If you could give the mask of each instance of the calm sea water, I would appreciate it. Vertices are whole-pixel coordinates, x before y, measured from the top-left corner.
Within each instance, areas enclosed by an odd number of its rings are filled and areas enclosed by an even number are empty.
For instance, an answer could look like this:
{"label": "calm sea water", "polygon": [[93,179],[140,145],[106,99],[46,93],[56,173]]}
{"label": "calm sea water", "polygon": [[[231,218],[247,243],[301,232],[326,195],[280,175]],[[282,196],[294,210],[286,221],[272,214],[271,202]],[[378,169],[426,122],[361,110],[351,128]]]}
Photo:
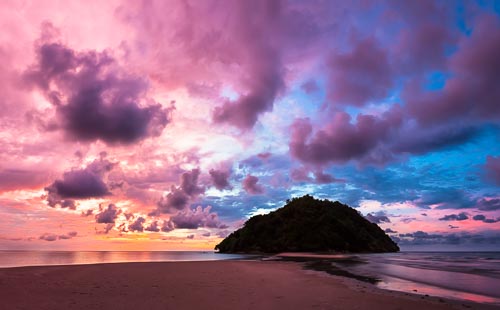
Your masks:
{"label": "calm sea water", "polygon": [[208,251],[0,251],[0,268],[10,267],[31,266],[58,265],[85,264],[108,263],[131,262],[163,262],[186,261],[208,261],[219,260],[242,259],[253,257],[248,255],[226,254],[221,254]]}
{"label": "calm sea water", "polygon": [[377,285],[382,288],[386,289],[458,299],[469,300],[484,303],[500,304],[500,252],[402,252],[398,253],[356,255],[351,262],[338,262],[334,264],[347,269],[354,273],[374,277],[381,280]]}

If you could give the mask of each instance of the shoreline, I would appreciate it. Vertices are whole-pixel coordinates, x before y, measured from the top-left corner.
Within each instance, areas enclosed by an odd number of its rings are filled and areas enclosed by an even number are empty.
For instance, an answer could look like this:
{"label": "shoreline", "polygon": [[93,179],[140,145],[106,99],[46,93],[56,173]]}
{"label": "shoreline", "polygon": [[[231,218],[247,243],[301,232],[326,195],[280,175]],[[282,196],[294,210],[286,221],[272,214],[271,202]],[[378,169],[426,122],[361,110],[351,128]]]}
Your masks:
{"label": "shoreline", "polygon": [[125,309],[147,308],[152,309],[188,309],[197,308],[208,309],[212,308],[225,309],[269,309],[286,308],[307,309],[311,308],[326,309],[373,309],[374,305],[382,306],[386,309],[496,309],[498,306],[384,290],[366,283],[347,278],[334,276],[321,272],[303,269],[302,263],[281,261],[235,260],[218,261],[125,263],[17,267],[0,269],[0,296],[6,308],[36,309],[100,309],[106,307]]}

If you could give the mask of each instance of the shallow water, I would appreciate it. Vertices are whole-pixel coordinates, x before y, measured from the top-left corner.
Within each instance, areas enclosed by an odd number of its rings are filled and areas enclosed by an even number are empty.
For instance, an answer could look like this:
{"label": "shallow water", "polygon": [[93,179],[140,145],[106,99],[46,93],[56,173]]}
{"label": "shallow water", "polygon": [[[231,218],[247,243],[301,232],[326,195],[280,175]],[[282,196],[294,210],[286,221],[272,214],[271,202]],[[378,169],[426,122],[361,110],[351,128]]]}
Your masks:
{"label": "shallow water", "polygon": [[333,263],[341,268],[345,268],[354,273],[381,279],[376,285],[382,288],[387,289],[450,298],[467,300],[484,303],[500,304],[500,252],[399,252],[401,253],[367,254],[351,256],[348,263],[340,261]]}
{"label": "shallow water", "polygon": [[187,261],[207,261],[237,259],[243,259],[251,257],[247,255],[229,254],[221,254],[210,251],[0,251],[0,268],[12,267],[29,266],[63,265],[82,264],[110,263],[129,262],[164,262]]}

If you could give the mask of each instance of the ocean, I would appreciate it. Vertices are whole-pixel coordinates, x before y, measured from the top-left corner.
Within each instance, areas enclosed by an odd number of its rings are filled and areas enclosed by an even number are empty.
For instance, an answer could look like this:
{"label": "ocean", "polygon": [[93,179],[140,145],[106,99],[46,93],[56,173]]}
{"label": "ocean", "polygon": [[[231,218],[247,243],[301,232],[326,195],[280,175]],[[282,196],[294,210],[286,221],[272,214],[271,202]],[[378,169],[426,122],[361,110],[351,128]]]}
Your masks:
{"label": "ocean", "polygon": [[483,303],[500,304],[500,252],[401,252],[397,253],[371,254],[354,255],[334,262],[337,267],[348,270],[352,273],[375,278],[379,280],[375,285],[381,288],[418,294],[473,301]]}
{"label": "ocean", "polygon": [[0,251],[0,268],[31,266],[62,265],[85,264],[112,263],[135,262],[164,262],[187,261],[208,261],[219,260],[242,259],[253,257],[249,255],[229,254],[221,254],[210,251],[10,251]]}

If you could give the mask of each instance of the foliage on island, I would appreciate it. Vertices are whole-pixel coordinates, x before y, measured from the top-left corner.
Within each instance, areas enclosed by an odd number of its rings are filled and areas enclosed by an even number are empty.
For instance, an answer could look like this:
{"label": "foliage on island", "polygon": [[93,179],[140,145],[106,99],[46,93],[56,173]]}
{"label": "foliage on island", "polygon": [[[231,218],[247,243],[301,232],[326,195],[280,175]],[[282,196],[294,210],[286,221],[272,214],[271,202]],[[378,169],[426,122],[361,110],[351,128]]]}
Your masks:
{"label": "foliage on island", "polygon": [[268,253],[291,252],[395,252],[400,250],[395,242],[377,225],[368,221],[356,210],[337,201],[321,200],[316,199],[311,196],[307,195],[302,197],[289,200],[285,206],[265,215],[256,215],[249,219],[242,228],[232,233],[214,248],[222,253]]}

